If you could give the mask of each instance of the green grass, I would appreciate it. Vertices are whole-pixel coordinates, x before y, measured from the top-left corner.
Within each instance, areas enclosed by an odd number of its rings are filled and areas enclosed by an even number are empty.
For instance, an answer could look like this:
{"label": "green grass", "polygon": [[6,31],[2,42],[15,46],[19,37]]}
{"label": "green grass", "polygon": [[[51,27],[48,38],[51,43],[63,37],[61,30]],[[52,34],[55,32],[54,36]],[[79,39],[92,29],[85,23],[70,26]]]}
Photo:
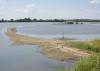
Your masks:
{"label": "green grass", "polygon": [[91,50],[96,52],[100,52],[100,40],[98,39],[94,39],[96,40],[92,40],[88,42],[89,48]]}
{"label": "green grass", "polygon": [[84,42],[78,42],[80,41],[75,42],[77,41],[71,42],[66,42],[66,45],[68,45],[74,48],[77,48],[82,50],[95,52],[95,55],[89,56],[91,57],[82,58],[76,62],[74,66],[70,68],[64,69],[59,69],[56,71],[100,71],[100,39],[95,39],[93,40],[88,41]]}
{"label": "green grass", "polygon": [[92,40],[83,42],[81,41],[82,42],[76,41],[72,41],[64,43],[67,45],[69,44],[70,47],[78,48],[79,49],[87,51],[92,51],[98,53],[100,52],[100,40],[99,39],[96,39]]}
{"label": "green grass", "polygon": [[81,42],[75,41],[77,42],[71,42],[69,43],[71,47],[77,48],[83,50],[87,50],[88,49],[88,45],[86,43],[82,42]]}
{"label": "green grass", "polygon": [[83,59],[83,58],[76,62],[76,64],[71,68],[66,69],[58,68],[58,70],[56,71],[100,71],[100,53],[99,55],[88,57]]}
{"label": "green grass", "polygon": [[100,71],[100,56],[91,56],[93,57],[83,58],[85,59],[80,59],[73,68],[68,71]]}

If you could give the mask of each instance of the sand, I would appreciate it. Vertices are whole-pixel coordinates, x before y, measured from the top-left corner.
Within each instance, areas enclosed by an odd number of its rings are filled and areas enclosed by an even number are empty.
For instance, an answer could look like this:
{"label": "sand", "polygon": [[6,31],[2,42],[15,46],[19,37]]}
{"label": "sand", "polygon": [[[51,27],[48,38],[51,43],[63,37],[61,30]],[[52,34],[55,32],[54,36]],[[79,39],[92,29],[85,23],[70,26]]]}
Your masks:
{"label": "sand", "polygon": [[58,39],[54,40],[46,39],[34,37],[24,35],[15,33],[17,32],[16,28],[8,28],[6,32],[5,33],[8,38],[9,36],[9,41],[10,39],[12,43],[15,44],[25,44],[34,45],[38,45],[43,48],[40,49],[42,50],[41,53],[51,58],[57,59],[60,60],[74,59],[78,57],[86,57],[90,55],[91,54],[86,53],[88,52],[80,51],[79,49],[75,48],[71,48],[67,46],[63,45],[65,44],[64,41],[60,40],[56,40]]}

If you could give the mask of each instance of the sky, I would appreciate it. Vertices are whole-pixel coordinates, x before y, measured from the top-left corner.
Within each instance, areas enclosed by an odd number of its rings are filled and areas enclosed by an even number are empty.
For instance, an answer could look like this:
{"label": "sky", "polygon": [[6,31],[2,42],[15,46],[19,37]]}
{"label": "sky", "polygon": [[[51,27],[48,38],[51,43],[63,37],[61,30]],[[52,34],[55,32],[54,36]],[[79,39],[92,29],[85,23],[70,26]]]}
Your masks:
{"label": "sky", "polygon": [[23,18],[27,17],[41,19],[52,19],[56,18],[61,19],[77,19],[75,18],[80,19],[100,19],[100,0],[0,0],[0,19],[4,18],[5,19],[13,19],[11,18],[16,19]]}

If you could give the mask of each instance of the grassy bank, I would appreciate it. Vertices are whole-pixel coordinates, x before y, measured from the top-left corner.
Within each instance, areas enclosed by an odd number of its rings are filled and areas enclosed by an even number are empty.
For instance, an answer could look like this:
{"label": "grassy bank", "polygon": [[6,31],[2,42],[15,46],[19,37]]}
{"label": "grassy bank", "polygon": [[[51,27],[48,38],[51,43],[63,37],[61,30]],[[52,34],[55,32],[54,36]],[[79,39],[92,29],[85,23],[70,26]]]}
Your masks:
{"label": "grassy bank", "polygon": [[100,71],[100,54],[99,56],[97,55],[98,56],[87,57],[89,58],[80,59],[73,68],[68,70],[69,71]]}
{"label": "grassy bank", "polygon": [[80,41],[74,42],[76,41],[72,42],[73,41],[69,42],[68,41],[64,43],[67,43],[65,44],[70,46],[73,47],[86,51],[94,53],[95,54],[89,57],[83,58],[82,58],[77,61],[73,67],[65,69],[60,68],[56,71],[100,71],[100,40],[99,39],[96,39],[92,40],[84,42],[78,42]]}
{"label": "grassy bank", "polygon": [[57,71],[100,71],[100,55],[96,55],[98,56],[92,56],[87,58],[81,59],[78,61],[76,63],[72,68],[65,68],[67,69],[58,68]]}
{"label": "grassy bank", "polygon": [[76,48],[87,51],[96,52],[94,53],[99,53],[100,51],[100,39],[96,39],[88,41],[81,42],[83,41],[65,41],[65,44],[71,47]]}

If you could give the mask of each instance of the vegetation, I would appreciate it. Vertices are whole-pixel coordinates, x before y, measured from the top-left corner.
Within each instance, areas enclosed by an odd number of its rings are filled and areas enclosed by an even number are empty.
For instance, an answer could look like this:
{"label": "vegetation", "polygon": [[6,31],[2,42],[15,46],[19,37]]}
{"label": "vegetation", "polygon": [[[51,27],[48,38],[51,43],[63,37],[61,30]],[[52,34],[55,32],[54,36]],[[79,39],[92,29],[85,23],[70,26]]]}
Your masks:
{"label": "vegetation", "polygon": [[70,45],[68,46],[73,47],[83,50],[90,51],[98,53],[100,52],[100,39],[94,39],[96,40],[92,40],[85,42],[76,41],[75,43],[75,41],[71,42],[66,42],[66,45]]}
{"label": "vegetation", "polygon": [[100,55],[96,55],[98,56],[92,56],[87,58],[81,59],[77,62],[76,63],[72,68],[68,68],[67,70],[67,68],[63,69],[64,68],[58,68],[57,71],[100,71]]}
{"label": "vegetation", "polygon": [[88,45],[89,45],[88,49],[96,52],[100,53],[100,40],[98,39],[94,40],[89,41]]}
{"label": "vegetation", "polygon": [[69,71],[100,71],[100,56],[94,56],[86,58],[85,58],[78,61],[74,67],[68,70]]}
{"label": "vegetation", "polygon": [[[75,24],[72,22],[76,22],[77,25],[79,23],[77,22],[100,22],[100,20],[88,19],[69,19],[71,20],[67,19],[69,20],[61,19],[38,19],[34,18],[36,19],[26,18],[22,18],[24,19],[15,19],[17,20],[11,19],[9,20],[1,19],[0,22],[65,22],[65,21],[69,23],[67,24]],[[84,23],[80,23],[82,24]]]}
{"label": "vegetation", "polygon": [[69,41],[71,42],[66,42],[66,45],[70,45],[68,46],[76,48],[83,50],[88,50],[88,44],[84,42],[74,41]]}
{"label": "vegetation", "polygon": [[14,19],[7,20],[1,19],[0,22],[64,22],[66,20],[62,19],[44,19],[46,20],[42,19],[34,19],[28,18],[24,18],[22,19],[18,19],[14,20]]}
{"label": "vegetation", "polygon": [[98,20],[96,19],[69,19],[71,20],[67,20],[65,21],[69,21],[80,22],[100,22],[99,18]]}
{"label": "vegetation", "polygon": [[[96,40],[92,40],[87,42],[71,42],[70,45],[78,48],[83,50],[90,51],[94,52],[95,54],[91,56],[85,58],[81,58],[80,60],[76,62],[74,66],[70,68],[64,68],[66,69],[60,68],[56,70],[59,71],[100,71],[100,40],[98,39],[94,39]],[[68,42],[67,43],[68,45]]]}

